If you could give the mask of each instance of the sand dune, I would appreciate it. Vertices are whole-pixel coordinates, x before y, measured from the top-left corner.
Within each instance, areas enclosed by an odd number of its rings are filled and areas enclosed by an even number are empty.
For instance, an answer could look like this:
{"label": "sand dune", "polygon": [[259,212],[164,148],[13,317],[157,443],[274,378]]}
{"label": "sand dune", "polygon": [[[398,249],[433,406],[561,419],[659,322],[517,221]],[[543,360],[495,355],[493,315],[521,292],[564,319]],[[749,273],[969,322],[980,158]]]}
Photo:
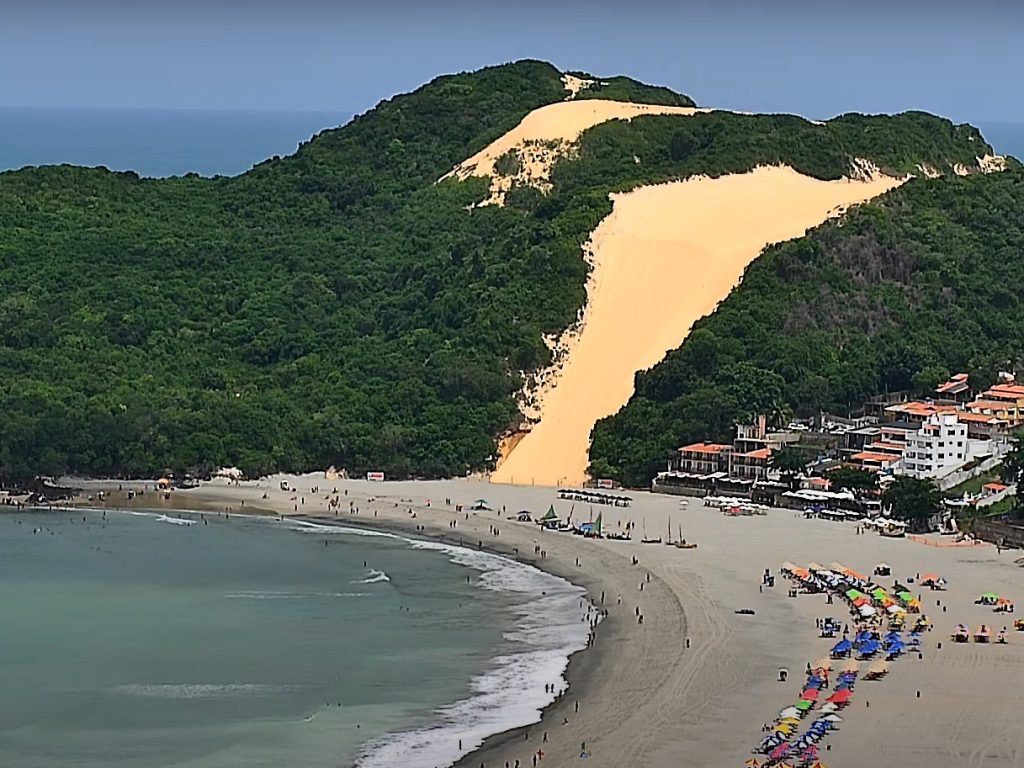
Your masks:
{"label": "sand dune", "polygon": [[[473,176],[490,176],[492,180],[490,197],[481,204],[502,204],[506,193],[516,181],[548,190],[551,169],[557,159],[569,152],[585,130],[607,121],[618,119],[628,120],[641,115],[660,114],[691,115],[710,110],[630,103],[595,99],[554,103],[535,110],[525,117],[516,127],[445,175],[442,180],[453,177],[463,179]],[[513,149],[519,154],[520,167],[516,173],[503,175],[496,172],[494,163]]]}
{"label": "sand dune", "polygon": [[763,167],[747,173],[712,179],[704,177],[639,189],[614,197],[614,211],[592,234],[593,267],[588,287],[588,302],[579,336],[571,339],[563,362],[550,378],[549,387],[538,394],[540,421],[515,447],[492,475],[493,482],[546,485],[578,484],[584,480],[591,429],[597,420],[617,411],[632,395],[635,372],[652,366],[683,341],[694,321],[713,310],[739,280],[745,268],[767,245],[798,237],[849,205],[869,199],[900,185],[901,180],[878,175],[868,181],[820,181],[785,167]]}

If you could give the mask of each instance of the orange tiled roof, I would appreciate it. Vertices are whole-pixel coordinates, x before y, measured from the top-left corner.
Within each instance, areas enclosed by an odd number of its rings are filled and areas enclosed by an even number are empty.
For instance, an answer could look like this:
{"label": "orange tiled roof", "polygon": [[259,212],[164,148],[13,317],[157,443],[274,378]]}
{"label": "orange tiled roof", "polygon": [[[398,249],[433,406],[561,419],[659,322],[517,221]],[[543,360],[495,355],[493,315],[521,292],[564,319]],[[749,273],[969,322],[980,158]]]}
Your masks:
{"label": "orange tiled roof", "polygon": [[733,448],[731,445],[721,444],[696,443],[678,448],[678,452],[699,453],[712,455],[716,455],[724,450]]}
{"label": "orange tiled roof", "polygon": [[999,398],[1000,397],[1007,398],[1020,399],[1024,398],[1024,385],[1010,384],[997,384],[984,392],[983,396]]}
{"label": "orange tiled roof", "polygon": [[919,401],[910,401],[908,402],[890,406],[885,409],[888,412],[902,413],[911,415],[922,416],[927,416],[941,413],[952,412],[956,410],[956,405],[941,405],[926,403]]}
{"label": "orange tiled roof", "polygon": [[989,490],[995,492],[1000,492],[1006,489],[1008,486],[998,483],[989,483],[984,485],[983,486],[983,490]]}
{"label": "orange tiled roof", "polygon": [[995,422],[1004,422],[1007,420],[992,415],[967,412],[958,412],[958,420],[965,422],[992,423]]}
{"label": "orange tiled roof", "polygon": [[859,461],[873,461],[883,463],[892,463],[898,461],[900,458],[889,454],[870,452],[862,452],[852,455],[850,460]]}
{"label": "orange tiled roof", "polygon": [[983,408],[1005,410],[1014,407],[1014,403],[1004,400],[992,400],[978,399],[967,404],[967,408]]}
{"label": "orange tiled roof", "polygon": [[771,457],[772,451],[768,448],[762,448],[742,454],[740,456],[756,459],[767,459]]}

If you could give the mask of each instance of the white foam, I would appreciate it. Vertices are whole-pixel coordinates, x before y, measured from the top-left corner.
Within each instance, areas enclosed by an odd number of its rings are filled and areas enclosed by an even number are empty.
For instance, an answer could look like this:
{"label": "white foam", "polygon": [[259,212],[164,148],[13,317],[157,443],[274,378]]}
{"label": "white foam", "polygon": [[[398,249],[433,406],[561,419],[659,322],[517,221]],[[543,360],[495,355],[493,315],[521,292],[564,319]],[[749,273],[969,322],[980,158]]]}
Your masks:
{"label": "white foam", "polygon": [[198,699],[231,698],[243,696],[268,696],[295,690],[295,686],[259,683],[229,683],[225,684],[203,683],[184,683],[182,684],[129,684],[118,686],[113,689],[117,693],[148,698],[177,699]]}
{"label": "white foam", "polygon": [[374,569],[370,569],[369,574],[365,579],[355,580],[349,583],[358,584],[369,584],[385,582],[390,582],[390,577],[383,571]]}
{"label": "white foam", "polygon": [[157,522],[162,522],[171,524],[189,526],[194,525],[198,521],[166,516],[168,515],[159,515],[156,519]]}
{"label": "white foam", "polygon": [[225,594],[224,599],[272,600],[287,599],[325,599],[362,597],[369,596],[370,593],[360,592],[293,592],[250,590],[243,590]]}
{"label": "white foam", "polygon": [[[488,736],[540,721],[542,710],[568,686],[563,678],[571,654],[585,647],[590,624],[583,619],[588,610],[579,606],[585,591],[566,581],[531,566],[497,555],[436,542],[411,540],[413,547],[444,552],[452,562],[483,571],[478,583],[484,588],[529,598],[513,608],[518,617],[515,628],[503,635],[515,650],[492,659],[491,668],[471,680],[472,696],[435,710],[433,723],[429,726],[381,737],[365,744],[357,768],[391,768],[402,765],[431,766],[451,765],[463,755],[479,747]],[[545,691],[545,686],[553,683],[555,690]],[[461,741],[462,749],[454,748]]]}

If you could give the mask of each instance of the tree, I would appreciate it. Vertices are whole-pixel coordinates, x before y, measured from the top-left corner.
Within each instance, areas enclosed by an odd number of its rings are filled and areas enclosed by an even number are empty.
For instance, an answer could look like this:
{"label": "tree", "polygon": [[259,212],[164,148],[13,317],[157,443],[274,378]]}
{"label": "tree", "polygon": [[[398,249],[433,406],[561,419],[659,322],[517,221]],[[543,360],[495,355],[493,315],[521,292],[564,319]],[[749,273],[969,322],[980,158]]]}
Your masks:
{"label": "tree", "polygon": [[1012,445],[1011,450],[1005,455],[1002,465],[1002,477],[1005,482],[1014,484],[1019,483],[1024,475],[1024,431],[1017,431],[1011,439]]}
{"label": "tree", "polygon": [[787,446],[773,452],[770,459],[770,463],[773,468],[780,472],[785,482],[795,489],[798,483],[797,475],[806,467],[806,455],[801,451],[795,448]]}
{"label": "tree", "polygon": [[844,467],[840,467],[827,473],[827,477],[832,483],[833,490],[837,491],[841,490],[864,491],[873,489],[877,487],[877,476],[873,473],[862,470]]}
{"label": "tree", "polygon": [[932,481],[900,476],[887,488],[882,497],[883,507],[891,509],[892,516],[908,523],[912,530],[924,530],[929,519],[938,512],[944,495]]}
{"label": "tree", "polygon": [[915,390],[921,394],[928,394],[933,393],[938,385],[948,380],[950,373],[948,369],[940,365],[930,365],[924,367],[916,372],[912,377],[912,382]]}

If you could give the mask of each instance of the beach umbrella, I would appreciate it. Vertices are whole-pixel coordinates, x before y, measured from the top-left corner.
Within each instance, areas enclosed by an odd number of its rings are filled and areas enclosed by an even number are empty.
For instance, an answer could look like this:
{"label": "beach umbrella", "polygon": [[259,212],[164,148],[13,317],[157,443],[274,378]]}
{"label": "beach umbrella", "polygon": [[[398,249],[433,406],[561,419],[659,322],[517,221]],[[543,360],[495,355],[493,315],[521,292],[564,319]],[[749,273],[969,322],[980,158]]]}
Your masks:
{"label": "beach umbrella", "polygon": [[831,650],[831,654],[843,654],[849,652],[852,646],[852,644],[848,639],[844,639],[835,645]]}
{"label": "beach umbrella", "polygon": [[800,725],[800,720],[797,716],[792,718],[786,718],[781,720],[780,723],[784,723],[796,726]]}
{"label": "beach umbrella", "polygon": [[876,614],[876,609],[869,605],[861,605],[858,609],[859,614],[863,617],[872,616]]}
{"label": "beach umbrella", "polygon": [[819,689],[813,688],[809,688],[804,690],[801,694],[801,699],[809,701],[817,701],[820,692]]}
{"label": "beach umbrella", "polygon": [[858,608],[862,606],[871,604],[871,599],[866,596],[862,595],[852,601],[853,605]]}
{"label": "beach umbrella", "polygon": [[813,702],[806,700],[800,700],[794,705],[798,710],[805,711],[809,710],[813,706]]}
{"label": "beach umbrella", "polygon": [[846,590],[845,594],[850,600],[854,600],[860,597],[865,596],[859,590],[851,588],[851,589]]}
{"label": "beach umbrella", "polygon": [[906,591],[902,591],[897,594],[897,597],[904,602],[909,602],[915,598],[910,592]]}
{"label": "beach umbrella", "polygon": [[799,719],[800,715],[800,711],[794,707],[788,707],[782,710],[779,714],[779,720],[795,719]]}
{"label": "beach umbrella", "polygon": [[842,718],[840,716],[833,714],[827,714],[823,719],[829,722],[833,723],[837,723],[842,722]]}
{"label": "beach umbrella", "polygon": [[820,711],[824,713],[832,713],[837,712],[838,708],[835,704],[831,702],[827,702],[821,706]]}
{"label": "beach umbrella", "polygon": [[986,600],[991,600],[993,601],[998,600],[999,596],[993,592],[986,592],[981,595],[981,599]]}
{"label": "beach umbrella", "polygon": [[829,697],[828,702],[835,704],[848,703],[852,695],[852,691],[847,688],[837,691]]}
{"label": "beach umbrella", "polygon": [[752,758],[745,761],[745,765],[748,768],[760,768],[761,764],[757,759]]}

